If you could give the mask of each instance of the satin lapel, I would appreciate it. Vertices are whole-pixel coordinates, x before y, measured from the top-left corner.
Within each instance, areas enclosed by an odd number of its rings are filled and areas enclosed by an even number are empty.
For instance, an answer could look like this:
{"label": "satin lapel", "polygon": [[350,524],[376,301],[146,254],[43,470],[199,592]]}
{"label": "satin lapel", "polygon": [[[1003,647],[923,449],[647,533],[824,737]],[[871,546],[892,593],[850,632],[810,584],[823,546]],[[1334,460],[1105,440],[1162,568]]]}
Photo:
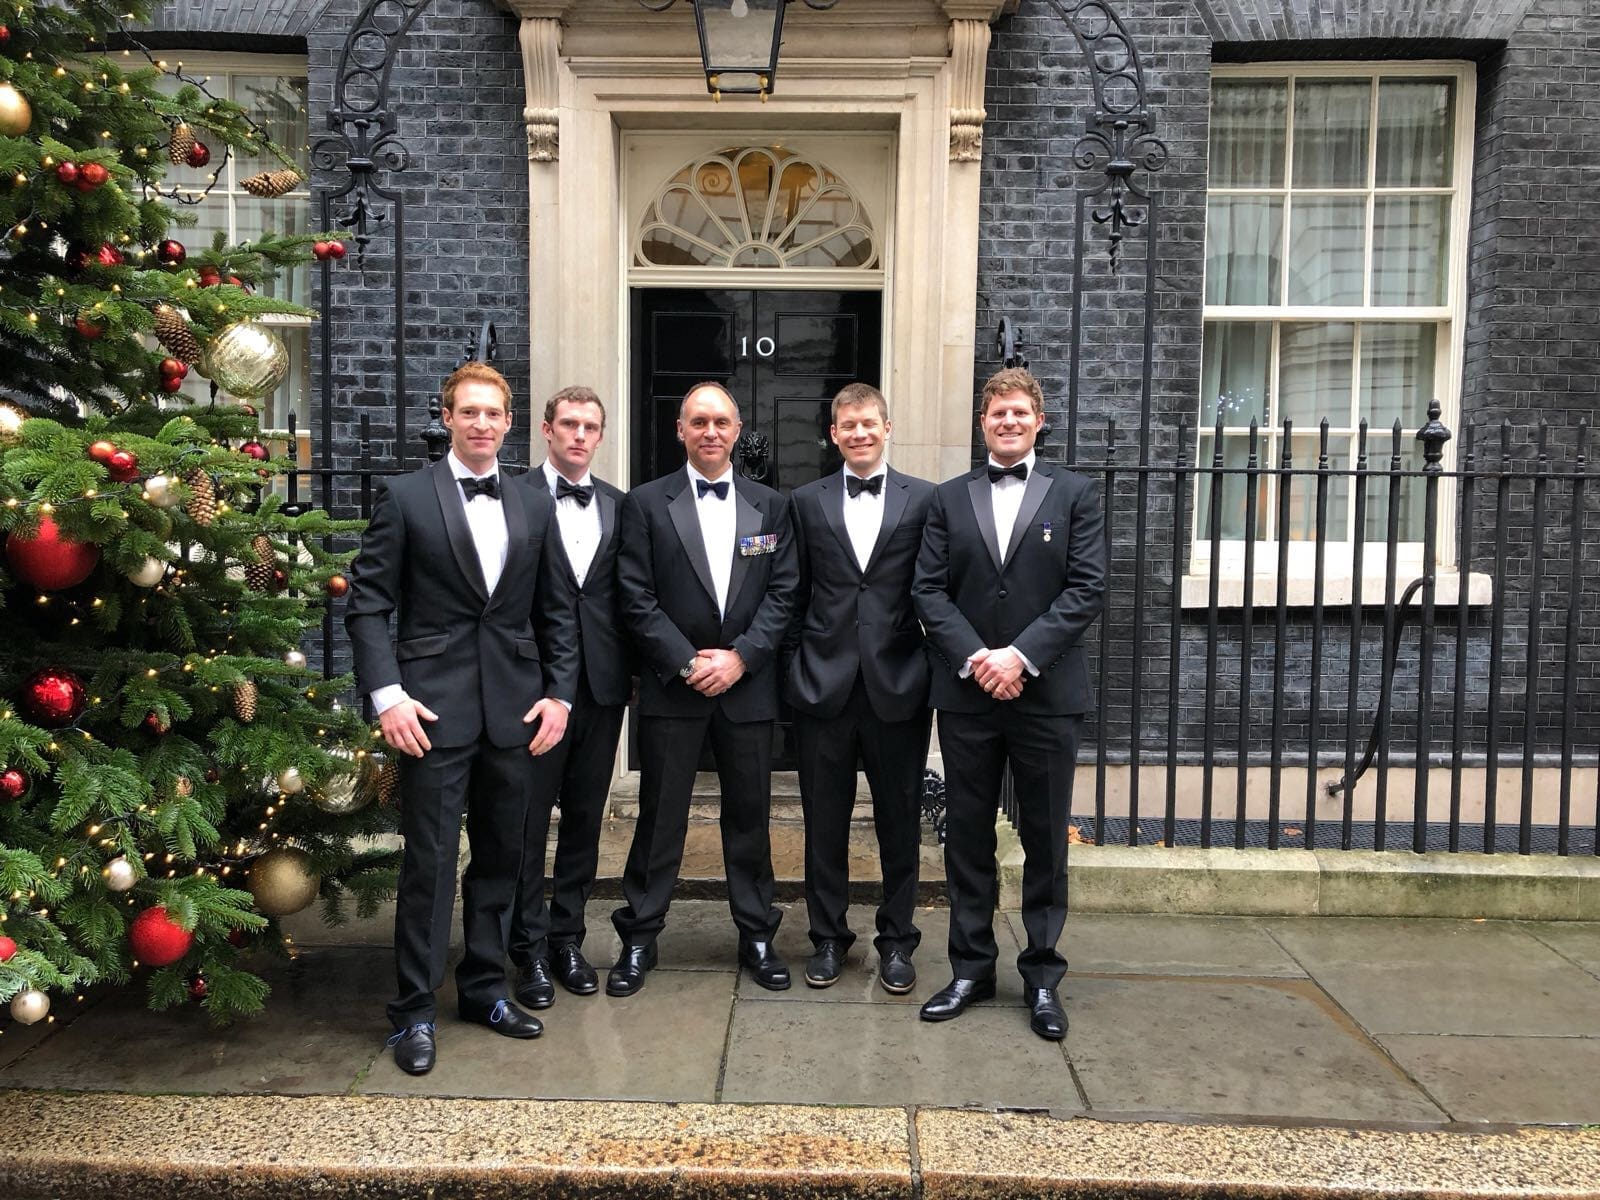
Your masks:
{"label": "satin lapel", "polygon": [[1037,464],[1027,481],[1024,494],[1012,529],[1006,556],[1007,563],[1016,552],[1052,483],[1052,476],[1045,464]]}
{"label": "satin lapel", "polygon": [[596,502],[599,506],[600,518],[600,534],[592,562],[598,562],[616,531],[617,521],[617,504],[614,498],[600,490],[597,485],[596,490]]}
{"label": "satin lapel", "polygon": [[733,611],[743,583],[750,569],[751,557],[738,554],[738,544],[741,539],[758,535],[762,532],[763,517],[760,510],[741,495],[735,486],[735,498],[737,503],[736,538],[725,613]]}
{"label": "satin lapel", "polygon": [[998,571],[1002,564],[996,531],[992,500],[991,486],[985,471],[981,470],[969,480],[968,489],[978,527],[995,566]]}
{"label": "satin lapel", "polygon": [[688,478],[685,472],[681,481],[683,487],[676,496],[671,498],[668,506],[669,514],[695,574],[714,605],[716,596],[697,513],[694,489],[688,486]]}
{"label": "satin lapel", "polygon": [[483,602],[487,603],[488,595],[486,584],[470,530],[465,518],[464,503],[459,484],[455,481],[447,461],[441,460],[431,468],[434,485],[452,554],[464,578]]}
{"label": "satin lapel", "polygon": [[846,560],[854,567],[860,568],[843,519],[844,490],[839,475],[822,479],[818,500],[828,525],[844,552]]}
{"label": "satin lapel", "polygon": [[905,479],[892,470],[886,477],[881,526],[866,566],[868,571],[874,566],[897,527],[907,507],[909,488]]}
{"label": "satin lapel", "polygon": [[521,486],[512,486],[502,471],[502,508],[506,524],[508,543],[507,557],[494,592],[490,598],[491,607],[503,593],[505,582],[520,565],[523,556],[528,553],[527,546],[530,534],[531,520],[527,499]]}

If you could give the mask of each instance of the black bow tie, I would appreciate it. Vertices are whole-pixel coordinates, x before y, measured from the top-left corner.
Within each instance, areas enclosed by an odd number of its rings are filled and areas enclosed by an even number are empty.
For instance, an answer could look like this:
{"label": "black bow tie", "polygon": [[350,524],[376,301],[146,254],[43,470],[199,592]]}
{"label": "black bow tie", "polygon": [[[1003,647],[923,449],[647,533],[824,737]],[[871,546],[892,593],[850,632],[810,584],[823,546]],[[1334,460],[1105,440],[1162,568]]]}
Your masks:
{"label": "black bow tie", "polygon": [[555,497],[558,501],[569,497],[573,499],[582,507],[587,508],[593,497],[594,485],[576,485],[563,477],[557,480]]}
{"label": "black bow tie", "polygon": [[988,479],[992,484],[1009,477],[1025,481],[1028,473],[1028,468],[1026,462],[1019,462],[1009,467],[999,467],[991,463],[987,468]]}
{"label": "black bow tie", "polygon": [[884,476],[878,475],[863,480],[853,474],[847,474],[846,479],[847,492],[849,497],[854,498],[865,492],[875,496],[881,495]]}
{"label": "black bow tie", "polygon": [[477,496],[482,495],[498,499],[500,495],[498,474],[480,478],[461,477],[458,481],[462,488],[465,500],[469,501]]}
{"label": "black bow tie", "polygon": [[698,478],[696,482],[697,490],[697,498],[703,498],[709,493],[714,493],[718,500],[726,500],[730,485],[729,481],[724,480],[713,483]]}

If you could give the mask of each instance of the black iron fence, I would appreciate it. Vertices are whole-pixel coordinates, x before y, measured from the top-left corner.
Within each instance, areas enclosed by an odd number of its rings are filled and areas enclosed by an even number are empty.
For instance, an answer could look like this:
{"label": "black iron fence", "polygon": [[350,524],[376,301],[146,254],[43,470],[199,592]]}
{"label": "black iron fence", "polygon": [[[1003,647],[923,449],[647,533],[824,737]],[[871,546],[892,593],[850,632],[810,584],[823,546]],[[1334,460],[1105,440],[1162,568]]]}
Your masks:
{"label": "black iron fence", "polygon": [[[1559,464],[1550,450],[1552,429],[1464,428],[1452,464],[1445,463],[1450,436],[1434,410],[1419,432],[1355,430],[1345,462],[1325,424],[1307,439],[1292,429],[1197,429],[1180,422],[1170,464],[1139,466],[1113,422],[1074,468],[1097,479],[1104,500],[1112,593],[1104,617],[1088,636],[1099,700],[1088,720],[1075,800],[1079,837],[1099,843],[1595,853],[1600,793],[1600,477],[1587,460],[1587,423],[1568,432]],[[328,507],[338,516],[369,517],[377,479],[413,468],[375,459],[372,432],[362,421],[359,458],[348,466],[303,468],[284,480],[288,502]],[[322,669],[336,675],[348,664],[336,602],[330,605],[319,639]],[[436,411],[422,437],[436,458],[447,440]]]}

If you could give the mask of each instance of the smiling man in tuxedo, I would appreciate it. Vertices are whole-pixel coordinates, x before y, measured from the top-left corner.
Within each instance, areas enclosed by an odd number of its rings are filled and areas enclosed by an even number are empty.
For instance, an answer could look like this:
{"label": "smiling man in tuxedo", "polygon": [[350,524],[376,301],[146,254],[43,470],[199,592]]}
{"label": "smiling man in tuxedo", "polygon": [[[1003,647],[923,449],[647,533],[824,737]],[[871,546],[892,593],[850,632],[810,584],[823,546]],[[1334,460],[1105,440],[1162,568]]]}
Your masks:
{"label": "smiling man in tuxedo", "polygon": [[692,387],[681,404],[676,430],[688,456],[685,468],[631,490],[622,507],[618,575],[624,613],[642,659],[639,689],[640,814],[622,879],[625,904],[612,915],[623,951],[607,977],[607,994],[623,997],[637,992],[657,960],[656,939],[664,925],[683,852],[691,796],[702,748],[708,743],[714,754],[721,793],[720,824],[730,907],[739,935],[739,960],[765,989],[786,990],[791,976],[771,944],[782,915],[773,904],[774,883],[768,830],[773,723],[778,713],[778,653],[788,626],[797,587],[797,559],[788,505],[780,494],[752,480],[736,479],[730,460],[742,429],[737,405],[724,386],[708,382]]}
{"label": "smiling man in tuxedo", "polygon": [[[548,445],[547,459],[531,478],[547,487],[555,503],[555,530],[547,551],[556,563],[555,575],[577,612],[581,663],[567,736],[553,750],[533,760],[534,781],[517,902],[513,910],[509,952],[516,969],[514,996],[526,1006],[540,1010],[554,1003],[556,981],[572,994],[589,995],[598,991],[598,977],[580,949],[586,933],[584,909],[596,877],[601,831],[625,707],[631,694],[634,663],[617,587],[618,531],[623,492],[591,474],[591,464],[604,436],[606,413],[598,395],[587,387],[563,388],[547,402],[541,431]],[[560,813],[553,885],[546,906],[546,850],[553,805],[559,800]]]}
{"label": "smiling man in tuxedo", "polygon": [[951,911],[949,950],[954,979],[921,1008],[923,1019],[941,1022],[958,1016],[973,1002],[994,997],[998,949],[992,926],[996,891],[996,823],[1002,777],[1008,764],[1014,780],[1024,855],[1022,914],[1028,943],[1018,959],[1035,1034],[1055,1041],[1065,1036],[1068,1022],[1056,991],[1068,964],[1056,949],[1067,909],[1067,823],[1081,722],[1093,699],[1081,638],[1102,609],[1106,577],[1103,515],[1095,488],[1085,477],[1039,460],[1034,449],[1043,417],[1043,392],[1031,373],[1010,367],[985,382],[978,417],[988,454],[985,465],[938,486],[927,522],[913,585],[914,600],[932,649],[932,696],[947,775],[946,865]]}
{"label": "smiling man in tuxedo", "polygon": [[859,757],[870,785],[882,876],[882,895],[876,918],[879,985],[894,995],[911,991],[917,977],[911,959],[921,937],[913,921],[919,877],[921,788],[930,737],[929,672],[922,631],[912,606],[911,585],[934,485],[890,468],[883,455],[893,430],[883,395],[869,384],[851,383],[833,401],[829,435],[846,461],[842,470],[797,488],[790,497],[800,554],[801,586],[793,624],[797,638],[786,681],[785,697],[794,709],[805,832],[805,888],[813,951],[805,972],[807,985],[823,989],[837,981],[855,934],[847,927],[849,834]]}
{"label": "smiling man in tuxedo", "polygon": [[511,423],[509,384],[486,364],[470,363],[453,372],[442,388],[442,415],[452,446],[445,459],[383,486],[353,566],[346,619],[358,685],[369,697],[386,742],[398,755],[404,856],[397,891],[395,954],[398,994],[388,1007],[396,1065],[420,1075],[435,1063],[435,992],[444,983],[463,813],[471,857],[462,885],[465,952],[456,972],[460,1016],[513,1038],[536,1038],[543,1025],[508,1001],[504,966],[507,922],[515,894],[532,776],[527,757],[543,755],[562,740],[576,685],[577,621],[545,550],[553,526],[551,494],[499,470],[497,454]]}

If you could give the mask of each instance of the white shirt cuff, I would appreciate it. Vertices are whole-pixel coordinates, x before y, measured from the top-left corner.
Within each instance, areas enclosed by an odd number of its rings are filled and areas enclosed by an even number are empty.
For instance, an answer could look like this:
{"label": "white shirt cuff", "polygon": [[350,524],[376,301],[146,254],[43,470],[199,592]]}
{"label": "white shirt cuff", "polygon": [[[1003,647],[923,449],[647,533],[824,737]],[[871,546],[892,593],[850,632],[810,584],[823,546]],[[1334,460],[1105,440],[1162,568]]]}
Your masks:
{"label": "white shirt cuff", "polygon": [[401,684],[393,684],[381,687],[373,691],[370,695],[370,701],[375,715],[380,715],[388,709],[410,698]]}
{"label": "white shirt cuff", "polygon": [[1013,653],[1015,653],[1029,675],[1034,677],[1038,677],[1040,673],[1033,663],[1022,652],[1013,645],[1006,648]]}

